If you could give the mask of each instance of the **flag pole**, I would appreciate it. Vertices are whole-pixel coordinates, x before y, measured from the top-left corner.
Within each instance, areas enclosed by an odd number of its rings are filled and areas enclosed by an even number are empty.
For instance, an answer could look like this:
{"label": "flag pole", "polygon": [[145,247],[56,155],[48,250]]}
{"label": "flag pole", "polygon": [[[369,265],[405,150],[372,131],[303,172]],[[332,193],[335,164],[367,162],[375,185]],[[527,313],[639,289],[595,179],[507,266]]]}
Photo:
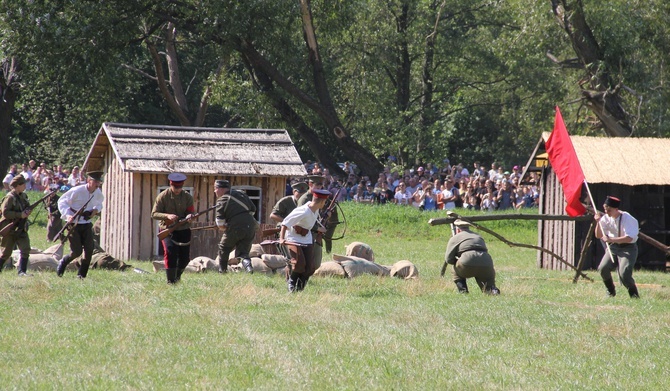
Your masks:
{"label": "flag pole", "polygon": [[[597,208],[595,203],[591,192],[587,181],[585,178],[583,182],[586,187],[589,198],[591,203],[593,207],[594,215],[600,213]],[[611,260],[614,262],[614,258],[612,254],[609,242],[602,241],[605,243],[607,252],[609,255]],[[600,224],[600,220],[598,220],[597,224],[599,225],[604,236],[605,233],[603,228]]]}

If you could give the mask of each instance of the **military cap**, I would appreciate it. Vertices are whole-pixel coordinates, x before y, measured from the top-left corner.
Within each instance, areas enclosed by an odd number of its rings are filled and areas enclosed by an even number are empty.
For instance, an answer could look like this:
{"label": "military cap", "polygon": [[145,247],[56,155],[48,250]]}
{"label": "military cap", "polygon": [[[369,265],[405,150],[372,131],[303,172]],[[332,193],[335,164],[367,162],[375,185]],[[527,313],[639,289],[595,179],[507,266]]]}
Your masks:
{"label": "military cap", "polygon": [[321,189],[313,189],[312,192],[314,198],[317,199],[327,199],[331,194],[329,191]]}
{"label": "military cap", "polygon": [[230,188],[231,186],[229,181],[227,180],[216,180],[215,183],[215,187],[218,188]]}
{"label": "military cap", "polygon": [[18,186],[26,184],[26,178],[22,175],[17,175],[11,180],[10,185],[13,189],[14,188]]}
{"label": "military cap", "polygon": [[294,191],[296,191],[301,194],[307,192],[309,189],[307,183],[303,182],[298,182],[291,185],[291,186]]}
{"label": "military cap", "polygon": [[305,179],[310,182],[315,183],[323,183],[324,179],[326,179],[322,176],[318,175],[310,175],[305,178]]}
{"label": "military cap", "polygon": [[606,205],[613,208],[619,208],[621,201],[619,198],[612,196],[607,196],[605,203],[605,205]]}
{"label": "military cap", "polygon": [[168,180],[172,182],[184,182],[187,178],[185,174],[176,172],[175,172],[168,174]]}
{"label": "military cap", "polygon": [[87,173],[88,178],[98,181],[102,182],[102,177],[104,173],[101,171],[95,171]]}
{"label": "military cap", "polygon": [[461,219],[456,219],[453,224],[458,228],[461,229],[468,229],[472,224],[466,221]]}

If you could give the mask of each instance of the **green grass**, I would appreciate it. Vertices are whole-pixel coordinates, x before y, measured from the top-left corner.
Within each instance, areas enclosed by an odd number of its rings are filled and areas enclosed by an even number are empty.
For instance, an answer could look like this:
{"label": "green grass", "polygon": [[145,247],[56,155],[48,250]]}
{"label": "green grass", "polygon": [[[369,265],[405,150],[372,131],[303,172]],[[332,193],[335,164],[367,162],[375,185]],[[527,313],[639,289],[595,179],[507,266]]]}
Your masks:
{"label": "green grass", "polygon": [[[60,279],[52,272],[37,273],[31,278],[18,278],[13,271],[0,274],[0,356],[4,365],[0,377],[1,389],[228,389],[395,390],[666,389],[670,385],[669,324],[670,277],[664,273],[641,271],[635,273],[642,299],[630,300],[621,288],[617,297],[608,299],[595,271],[586,272],[598,282],[572,284],[573,273],[542,270],[535,266],[535,250],[512,248],[485,234],[496,265],[501,296],[492,298],[472,289],[470,295],[458,295],[451,281],[438,277],[450,229],[446,226],[429,227],[428,218],[444,216],[438,212],[420,212],[409,208],[379,207],[352,204],[344,206],[349,224],[346,238],[335,243],[333,252],[343,254],[346,243],[364,241],[373,247],[378,263],[391,264],[400,259],[411,259],[420,270],[420,279],[412,281],[366,276],[350,280],[313,278],[303,293],[288,295],[283,278],[241,274],[186,274],[179,286],[166,286],[163,275],[94,270],[81,282],[70,272]],[[483,223],[513,241],[536,244],[535,222]],[[45,235],[40,217],[31,229],[31,238]],[[150,270],[150,263],[134,262],[137,266]]]}

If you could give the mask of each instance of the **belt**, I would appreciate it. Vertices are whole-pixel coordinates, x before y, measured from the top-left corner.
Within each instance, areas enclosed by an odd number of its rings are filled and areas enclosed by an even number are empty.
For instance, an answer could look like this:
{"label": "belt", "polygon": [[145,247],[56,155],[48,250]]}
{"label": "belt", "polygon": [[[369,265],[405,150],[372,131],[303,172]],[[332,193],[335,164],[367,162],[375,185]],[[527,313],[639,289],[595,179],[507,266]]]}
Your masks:
{"label": "belt", "polygon": [[635,243],[613,243],[612,246],[616,246],[620,248],[625,247],[631,247],[637,244]]}

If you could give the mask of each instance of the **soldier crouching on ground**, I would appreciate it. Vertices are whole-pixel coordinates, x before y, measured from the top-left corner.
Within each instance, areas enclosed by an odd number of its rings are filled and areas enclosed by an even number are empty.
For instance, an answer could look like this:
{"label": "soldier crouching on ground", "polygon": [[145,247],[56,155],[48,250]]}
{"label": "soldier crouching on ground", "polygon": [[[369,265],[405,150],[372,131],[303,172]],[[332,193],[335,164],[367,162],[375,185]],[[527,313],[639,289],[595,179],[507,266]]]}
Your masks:
{"label": "soldier crouching on ground", "polygon": [[[155,201],[152,212],[152,219],[159,220],[161,230],[183,219],[188,219],[194,212],[194,200],[191,194],[183,190],[183,185],[187,178],[185,174],[176,172],[168,175],[170,187],[159,194]],[[168,236],[162,240],[167,280],[167,284],[174,284],[180,281],[183,272],[190,261],[190,249],[191,235],[190,224],[186,223],[176,229]]]}
{"label": "soldier crouching on ground", "polygon": [[492,258],[488,252],[484,239],[479,235],[470,231],[470,223],[459,219],[454,222],[456,229],[456,233],[448,242],[445,258],[445,262],[454,266],[453,274],[454,282],[458,289],[459,293],[469,293],[468,289],[466,279],[474,277],[477,283],[483,292],[494,295],[501,294],[495,283],[495,271]]}
{"label": "soldier crouching on ground", "polygon": [[10,256],[15,246],[18,246],[20,251],[20,258],[18,270],[18,276],[26,276],[31,246],[28,234],[28,223],[27,219],[31,212],[29,209],[30,203],[25,192],[27,182],[23,175],[17,175],[11,180],[10,185],[11,191],[2,199],[1,210],[2,220],[0,220],[0,229],[11,223],[14,220],[19,220],[14,229],[10,230],[2,239],[1,244],[3,251],[0,257],[0,272],[1,272],[5,262]]}
{"label": "soldier crouching on ground", "polygon": [[314,273],[316,269],[314,249],[314,244],[311,229],[316,224],[319,217],[319,210],[325,206],[331,192],[321,189],[312,189],[313,199],[306,204],[296,208],[283,220],[279,238],[279,243],[286,246],[290,254],[291,270],[287,273],[288,291],[293,292],[303,290],[309,279]]}
{"label": "soldier crouching on ground", "polygon": [[253,273],[253,269],[250,254],[252,243],[259,225],[255,218],[256,206],[244,192],[232,188],[228,180],[216,180],[214,191],[217,197],[216,218],[216,223],[220,230],[224,231],[219,246],[219,273],[226,273],[230,254],[234,248],[237,257],[242,259],[242,264],[247,273]]}

